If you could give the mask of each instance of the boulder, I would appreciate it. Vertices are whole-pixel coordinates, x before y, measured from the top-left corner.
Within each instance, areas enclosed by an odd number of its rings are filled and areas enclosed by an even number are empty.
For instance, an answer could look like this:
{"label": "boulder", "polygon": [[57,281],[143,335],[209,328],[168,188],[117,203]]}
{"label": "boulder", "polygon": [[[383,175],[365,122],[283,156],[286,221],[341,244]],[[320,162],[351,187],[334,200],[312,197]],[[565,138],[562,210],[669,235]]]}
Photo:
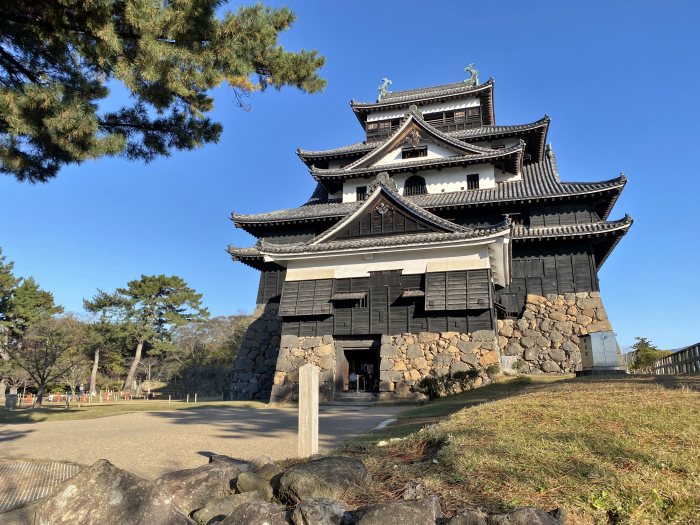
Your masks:
{"label": "boulder", "polygon": [[425,499],[378,504],[359,508],[356,514],[356,521],[357,525],[384,525],[388,524],[397,525],[435,525],[437,519],[442,518],[442,512],[439,504],[438,497],[433,497]]}
{"label": "boulder", "polygon": [[247,503],[264,501],[258,492],[248,492],[244,494],[235,494],[221,498],[214,499],[206,503],[205,506],[193,513],[192,517],[199,523],[203,523],[207,525],[212,525],[221,521],[231,514],[240,506]]}
{"label": "boulder", "polygon": [[551,359],[557,362],[561,362],[565,361],[566,357],[566,353],[561,349],[553,349],[549,351],[549,355]]}
{"label": "boulder", "polygon": [[288,525],[286,508],[281,505],[265,502],[252,502],[245,503],[237,507],[234,512],[224,519],[220,525]]}
{"label": "boulder", "polygon": [[536,361],[538,358],[540,350],[537,348],[530,348],[526,349],[523,356],[526,361]]}
{"label": "boulder", "polygon": [[336,501],[330,500],[310,500],[299,504],[292,513],[291,520],[294,525],[346,525],[354,522],[350,513],[345,510],[341,504]]}
{"label": "boulder", "polygon": [[164,498],[171,498],[174,504],[186,512],[189,513],[202,507],[211,499],[221,497],[230,493],[239,475],[244,472],[252,471],[255,467],[250,463],[225,456],[215,455],[210,458],[210,463],[197,468],[178,471],[169,473],[162,476],[155,481],[155,490],[160,492]]}
{"label": "boulder", "polygon": [[363,486],[369,481],[370,477],[368,470],[362,462],[356,459],[341,457],[326,457],[289,467],[280,478],[280,496],[284,499],[294,502],[300,502],[315,499],[338,499],[350,488]]}
{"label": "boulder", "polygon": [[473,510],[468,509],[464,509],[455,513],[455,514],[447,523],[447,525],[487,525],[485,518],[479,513]]}
{"label": "boulder", "polygon": [[58,525],[64,524],[101,525],[112,523],[124,523],[162,525],[194,524],[195,523],[170,501],[153,492],[154,484],[115,466],[105,459],[98,461],[75,476],[56,487],[52,493],[36,507],[35,523]]}
{"label": "boulder", "polygon": [[397,396],[403,398],[408,397],[412,394],[411,389],[405,382],[397,382],[394,391]]}
{"label": "boulder", "polygon": [[523,351],[523,347],[518,343],[516,342],[512,342],[505,348],[504,353],[504,355],[511,356],[522,355]]}
{"label": "boulder", "polygon": [[253,492],[257,493],[260,497],[266,501],[271,501],[274,495],[274,491],[270,481],[259,476],[255,473],[247,472],[239,474],[236,484],[237,491],[242,494]]}
{"label": "boulder", "polygon": [[505,514],[490,516],[487,520],[487,525],[564,525],[563,515],[559,509],[554,510],[549,513],[534,507],[524,507]]}
{"label": "boulder", "polygon": [[558,364],[553,361],[549,360],[548,360],[541,364],[541,369],[545,372],[549,373],[560,372],[561,370]]}

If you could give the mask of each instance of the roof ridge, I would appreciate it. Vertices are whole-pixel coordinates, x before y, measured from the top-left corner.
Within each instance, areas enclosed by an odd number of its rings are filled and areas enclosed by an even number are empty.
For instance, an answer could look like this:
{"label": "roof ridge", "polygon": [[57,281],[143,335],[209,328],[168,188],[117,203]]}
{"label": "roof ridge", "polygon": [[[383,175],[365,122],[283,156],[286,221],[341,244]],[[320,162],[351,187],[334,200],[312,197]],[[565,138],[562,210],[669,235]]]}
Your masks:
{"label": "roof ridge", "polygon": [[[352,108],[360,108],[376,106],[383,106],[407,103],[412,101],[413,98],[417,99],[444,96],[451,96],[455,94],[467,93],[480,91],[486,88],[493,87],[495,80],[491,77],[486,82],[473,86],[463,82],[459,82],[435,86],[431,86],[385,94],[380,101],[370,102],[364,102],[351,99],[350,104]],[[440,90],[447,91],[455,90],[455,93],[439,93]]]}

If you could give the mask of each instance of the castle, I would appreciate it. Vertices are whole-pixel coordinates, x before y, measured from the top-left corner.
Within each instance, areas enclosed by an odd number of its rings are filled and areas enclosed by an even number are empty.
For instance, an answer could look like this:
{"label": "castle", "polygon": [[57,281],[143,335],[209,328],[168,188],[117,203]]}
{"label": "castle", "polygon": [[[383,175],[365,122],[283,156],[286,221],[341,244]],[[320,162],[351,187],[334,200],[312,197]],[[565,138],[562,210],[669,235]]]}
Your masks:
{"label": "castle", "polygon": [[366,141],[323,151],[297,150],[317,186],[308,201],[299,207],[251,215],[231,214],[235,225],[259,239],[252,248],[228,247],[232,258],[261,271],[255,316],[236,360],[231,395],[234,399],[296,400],[299,367],[311,361],[321,367],[321,397],[329,399],[360,391],[384,398],[414,396],[417,383],[426,376],[469,371],[475,387],[489,380],[488,368],[496,365],[529,373],[561,373],[581,369],[580,336],[612,330],[599,294],[597,271],[632,224],[631,218],[607,219],[626,182],[624,175],[600,182],[561,182],[553,149],[547,143],[549,116],[527,124],[495,125],[494,80],[479,83],[473,68],[467,81],[392,93],[385,78],[376,102],[351,102],[351,107],[366,134]]}

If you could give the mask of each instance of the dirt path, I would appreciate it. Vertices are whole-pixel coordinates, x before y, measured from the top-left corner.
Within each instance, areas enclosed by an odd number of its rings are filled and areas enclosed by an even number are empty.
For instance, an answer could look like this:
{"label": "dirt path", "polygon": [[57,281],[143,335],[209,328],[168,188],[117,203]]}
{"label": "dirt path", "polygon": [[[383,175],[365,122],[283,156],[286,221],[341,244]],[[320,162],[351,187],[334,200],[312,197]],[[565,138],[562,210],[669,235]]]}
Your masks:
{"label": "dirt path", "polygon": [[[96,419],[13,424],[0,424],[0,457],[62,460],[88,465],[102,458],[147,479],[154,479],[167,472],[199,466],[207,462],[207,456],[211,453],[223,454],[245,459],[251,459],[262,454],[281,459],[296,455],[297,415],[295,409],[222,407],[171,411],[134,413]],[[346,438],[370,429],[401,411],[406,407],[321,407],[319,444],[323,451],[336,446]]]}

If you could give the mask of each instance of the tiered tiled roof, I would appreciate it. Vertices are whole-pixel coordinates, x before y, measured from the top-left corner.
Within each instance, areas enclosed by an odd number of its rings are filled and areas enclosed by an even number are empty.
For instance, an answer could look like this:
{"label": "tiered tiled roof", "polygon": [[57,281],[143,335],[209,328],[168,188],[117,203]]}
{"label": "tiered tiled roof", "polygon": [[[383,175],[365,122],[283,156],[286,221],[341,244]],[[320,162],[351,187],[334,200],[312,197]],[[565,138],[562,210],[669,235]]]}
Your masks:
{"label": "tiered tiled roof", "polygon": [[601,241],[596,248],[596,261],[598,269],[602,266],[619,241],[633,224],[633,219],[628,215],[621,219],[613,221],[603,221],[591,223],[565,225],[533,227],[517,226],[513,228],[512,236],[514,240],[529,241],[552,239],[567,239],[600,238]]}
{"label": "tiered tiled roof", "polygon": [[[523,166],[522,180],[502,183],[493,188],[411,196],[406,199],[421,207],[433,211],[446,208],[463,208],[472,206],[511,202],[560,199],[595,194],[607,195],[607,199],[599,213],[602,219],[607,218],[609,212],[627,180],[624,175],[603,182],[561,182],[554,157],[551,153],[541,162]],[[274,211],[266,213],[245,215],[232,214],[232,219],[238,227],[271,225],[279,223],[304,222],[314,220],[325,220],[343,217],[361,206],[361,202],[342,202],[330,200],[323,186],[320,183],[308,203],[300,207]]]}
{"label": "tiered tiled roof", "polygon": [[[521,137],[541,129],[541,139],[534,141],[527,141],[526,151],[535,153],[540,150],[544,151],[544,145],[550,120],[548,116],[529,124],[498,126],[485,126],[458,131],[444,132],[446,136],[466,142],[494,140],[507,137]],[[297,149],[297,154],[309,167],[316,161],[351,157],[358,158],[362,155],[370,152],[384,144],[391,139],[386,139],[375,141],[367,141],[325,150],[313,150]],[[532,161],[540,161],[543,155],[537,155]]]}
{"label": "tiered tiled roof", "polygon": [[446,101],[471,95],[479,97],[481,102],[483,123],[487,125],[495,124],[493,101],[493,92],[494,82],[492,78],[486,82],[475,86],[462,82],[441,85],[437,86],[387,93],[378,102],[361,102],[352,100],[350,104],[359,121],[363,124],[367,114],[374,111],[407,107],[413,104],[419,104]]}

